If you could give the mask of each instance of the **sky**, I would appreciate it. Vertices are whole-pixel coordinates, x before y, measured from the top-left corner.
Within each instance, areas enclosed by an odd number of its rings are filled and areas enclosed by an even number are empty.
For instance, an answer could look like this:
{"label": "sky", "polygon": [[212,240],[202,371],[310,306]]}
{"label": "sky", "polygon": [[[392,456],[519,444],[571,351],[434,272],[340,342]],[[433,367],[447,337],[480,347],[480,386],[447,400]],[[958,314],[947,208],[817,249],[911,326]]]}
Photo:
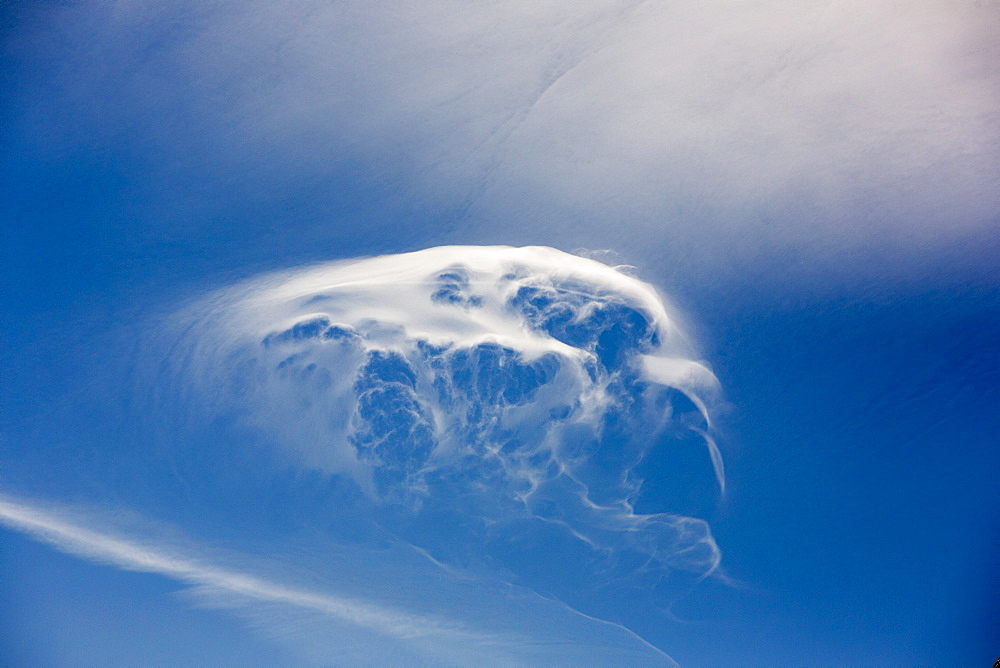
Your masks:
{"label": "sky", "polygon": [[982,0],[853,2],[459,2],[429,0],[388,4],[313,2],[8,2],[0,4],[0,334],[7,354],[0,368],[0,663],[7,665],[461,665],[504,662],[527,665],[989,665],[1000,648],[1000,442],[1000,313],[1000,5]]}

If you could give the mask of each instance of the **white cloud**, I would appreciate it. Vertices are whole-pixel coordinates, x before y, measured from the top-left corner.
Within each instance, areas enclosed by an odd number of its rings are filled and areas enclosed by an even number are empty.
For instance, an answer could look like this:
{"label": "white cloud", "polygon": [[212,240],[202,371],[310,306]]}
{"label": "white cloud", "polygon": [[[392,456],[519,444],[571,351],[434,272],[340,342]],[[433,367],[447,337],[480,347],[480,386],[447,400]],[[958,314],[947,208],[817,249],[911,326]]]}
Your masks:
{"label": "white cloud", "polygon": [[[719,399],[720,385],[708,367],[692,359],[692,345],[678,326],[674,312],[651,286],[598,262],[544,247],[446,246],[411,253],[324,264],[267,275],[212,294],[174,318],[178,341],[169,344],[175,369],[156,386],[180,388],[191,403],[178,405],[169,394],[151,412],[223,419],[248,428],[219,456],[230,460],[248,439],[275,444],[283,459],[307,470],[350,477],[376,504],[400,504],[415,513],[405,521],[419,523],[422,503],[454,519],[450,542],[496,559],[482,528],[489,525],[518,527],[553,519],[595,550],[579,563],[578,595],[605,577],[622,582],[680,568],[706,575],[718,564],[719,553],[704,521],[667,515],[636,515],[631,506],[642,485],[633,472],[651,452],[698,423],[710,428],[710,411]],[[712,439],[705,435],[705,470],[714,470],[720,488],[724,488],[721,454]],[[564,569],[539,551],[531,569],[545,573],[542,591]],[[619,570],[617,554],[641,553],[647,566]],[[382,523],[377,508],[344,505],[342,510]],[[441,538],[415,529],[411,542],[428,548]],[[201,428],[188,423],[171,438],[182,443]],[[158,368],[165,356],[152,350],[145,355]],[[430,551],[438,558],[452,547],[438,543]],[[691,491],[711,498],[714,489]],[[466,499],[472,512],[454,499]],[[698,553],[685,563],[685,552]]]}

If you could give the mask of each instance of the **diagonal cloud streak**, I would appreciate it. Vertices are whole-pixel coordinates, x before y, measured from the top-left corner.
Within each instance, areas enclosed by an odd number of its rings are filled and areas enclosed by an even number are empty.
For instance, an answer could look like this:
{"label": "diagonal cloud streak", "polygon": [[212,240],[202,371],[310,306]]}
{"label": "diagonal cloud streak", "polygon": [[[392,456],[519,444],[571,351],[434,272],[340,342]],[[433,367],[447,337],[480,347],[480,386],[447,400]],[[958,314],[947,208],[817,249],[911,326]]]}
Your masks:
{"label": "diagonal cloud streak", "polygon": [[[379,660],[400,660],[412,665],[463,665],[489,663],[564,665],[605,665],[608,661],[622,659],[647,665],[676,666],[668,655],[621,626],[583,614],[555,601],[543,599],[524,591],[504,590],[501,605],[519,605],[523,620],[506,620],[482,597],[475,600],[476,607],[484,611],[475,624],[462,623],[435,614],[415,614],[351,597],[289,585],[236,568],[218,566],[183,549],[153,545],[150,541],[116,535],[114,531],[85,527],[91,520],[74,511],[44,507],[0,494],[0,525],[23,533],[62,552],[121,569],[161,575],[191,587],[188,593],[206,607],[230,609],[278,640],[290,641],[298,663],[326,665],[335,660],[360,665],[372,662],[371,648],[377,645]],[[454,592],[438,593],[446,598]]]}
{"label": "diagonal cloud streak", "polygon": [[207,587],[265,602],[286,604],[330,616],[343,621],[399,638],[410,638],[432,634],[452,636],[467,639],[485,640],[484,636],[469,632],[452,623],[424,618],[399,611],[382,608],[360,601],[288,587],[251,575],[209,565],[193,558],[161,552],[155,547],[79,526],[45,510],[0,497],[0,523],[28,534],[65,552],[129,570],[160,574],[192,586]]}

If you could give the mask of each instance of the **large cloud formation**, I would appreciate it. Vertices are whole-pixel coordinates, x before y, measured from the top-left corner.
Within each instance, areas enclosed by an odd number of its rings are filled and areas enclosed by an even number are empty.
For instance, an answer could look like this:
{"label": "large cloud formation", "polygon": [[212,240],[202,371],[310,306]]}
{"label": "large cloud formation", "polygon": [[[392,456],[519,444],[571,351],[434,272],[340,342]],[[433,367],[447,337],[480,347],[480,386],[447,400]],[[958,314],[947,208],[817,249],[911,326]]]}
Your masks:
{"label": "large cloud formation", "polygon": [[194,400],[257,435],[297,465],[348,481],[358,492],[351,510],[454,566],[483,561],[511,572],[516,581],[575,602],[585,600],[581,592],[613,582],[652,591],[685,573],[700,578],[715,570],[720,556],[705,521],[670,513],[638,514],[632,510],[643,481],[634,471],[649,451],[692,429],[704,436],[707,465],[723,485],[722,460],[708,433],[707,405],[717,394],[717,380],[704,366],[688,358],[690,348],[654,288],[603,264],[547,248],[443,247],[413,253],[325,265],[266,277],[224,291],[184,311],[184,362],[172,371],[186,391],[207,401]]}

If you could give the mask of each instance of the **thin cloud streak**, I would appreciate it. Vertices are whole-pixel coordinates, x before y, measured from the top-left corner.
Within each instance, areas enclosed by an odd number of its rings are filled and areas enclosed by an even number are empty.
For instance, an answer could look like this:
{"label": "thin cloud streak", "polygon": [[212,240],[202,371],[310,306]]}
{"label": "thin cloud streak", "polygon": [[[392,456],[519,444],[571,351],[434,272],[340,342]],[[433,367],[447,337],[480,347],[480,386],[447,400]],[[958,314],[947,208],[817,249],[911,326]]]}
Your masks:
{"label": "thin cloud streak", "polygon": [[[382,660],[413,665],[462,665],[496,663],[515,665],[605,665],[608,661],[620,659],[643,665],[677,666],[670,656],[621,625],[584,614],[558,601],[504,588],[500,609],[481,600],[478,628],[430,614],[413,614],[387,606],[375,605],[353,598],[284,585],[262,577],[214,565],[172,547],[157,546],[83,526],[85,516],[78,510],[42,508],[0,493],[0,524],[51,546],[59,551],[117,568],[165,576],[191,587],[185,593],[202,606],[229,609],[269,636],[290,646],[296,663],[304,665],[327,665],[331,662],[366,666],[372,662],[371,647],[378,646]],[[503,618],[507,605],[517,609],[517,618]],[[493,625],[494,631],[481,631],[484,622]]]}
{"label": "thin cloud streak", "polygon": [[65,552],[129,570],[159,574],[193,586],[210,588],[264,602],[290,605],[403,639],[435,634],[470,640],[484,641],[488,637],[460,629],[456,625],[371,605],[360,601],[288,587],[251,575],[207,565],[191,558],[162,552],[153,547],[79,526],[45,510],[0,497],[0,523],[28,534]]}

